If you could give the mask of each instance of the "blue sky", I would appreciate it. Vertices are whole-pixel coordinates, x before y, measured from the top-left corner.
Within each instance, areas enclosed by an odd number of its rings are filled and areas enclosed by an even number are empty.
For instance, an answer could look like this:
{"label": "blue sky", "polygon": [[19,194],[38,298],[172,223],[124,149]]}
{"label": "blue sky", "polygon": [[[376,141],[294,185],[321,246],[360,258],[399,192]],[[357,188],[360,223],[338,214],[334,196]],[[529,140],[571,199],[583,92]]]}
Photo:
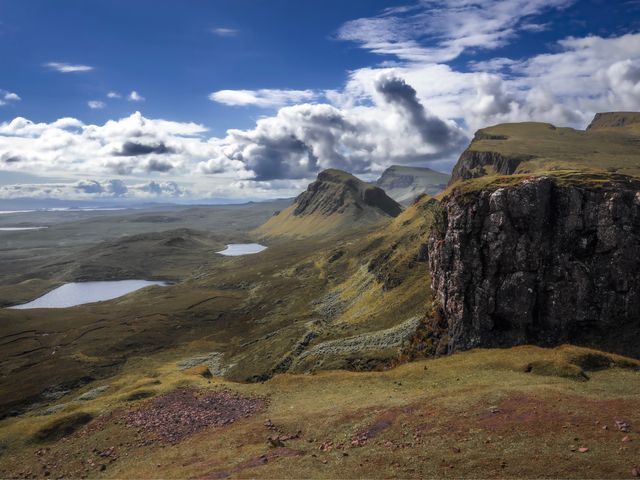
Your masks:
{"label": "blue sky", "polygon": [[[72,116],[88,122],[99,122],[140,109],[148,116],[203,123],[221,135],[228,128],[249,128],[263,111],[228,108],[207,100],[208,93],[223,89],[287,88],[292,89],[327,89],[340,87],[345,82],[345,71],[368,65],[375,61],[372,55],[335,39],[335,31],[345,21],[362,16],[374,15],[381,9],[395,3],[372,0],[338,1],[334,0],[310,1],[260,0],[167,1],[3,0],[0,4],[1,31],[2,89],[22,92],[23,102],[14,108],[0,111],[0,118],[6,120],[17,114],[38,121],[52,121],[63,116]],[[93,71],[82,74],[62,74],[42,67],[50,61],[93,66]],[[135,89],[146,98],[144,105],[133,105],[118,101],[107,102],[106,95],[110,90],[126,94]],[[108,105],[100,111],[91,111],[86,103],[93,99],[104,100]],[[215,29],[234,30],[226,34],[215,34]]]}
{"label": "blue sky", "polygon": [[[583,128],[597,110],[640,109],[640,2],[636,0],[424,0],[402,1],[359,0],[339,1],[244,0],[172,1],[0,0],[0,187],[0,198],[21,196],[100,197],[165,195],[184,198],[261,198],[296,193],[322,168],[339,167],[371,179],[392,163],[429,166],[448,171],[476,128],[499,122],[537,120]],[[16,179],[36,173],[30,184],[14,185]]]}

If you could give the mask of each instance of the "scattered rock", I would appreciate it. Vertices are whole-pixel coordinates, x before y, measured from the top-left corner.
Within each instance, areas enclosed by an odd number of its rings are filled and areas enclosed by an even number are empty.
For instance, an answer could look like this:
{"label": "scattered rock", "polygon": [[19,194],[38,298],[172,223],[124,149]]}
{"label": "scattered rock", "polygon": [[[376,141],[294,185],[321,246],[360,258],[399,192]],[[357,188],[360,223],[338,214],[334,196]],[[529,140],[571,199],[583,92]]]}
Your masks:
{"label": "scattered rock", "polygon": [[585,447],[580,447],[579,449],[578,447],[578,452],[582,453],[586,453],[589,452],[589,448]]}
{"label": "scattered rock", "polygon": [[217,391],[198,391],[191,389],[179,389],[172,392],[159,396],[127,414],[124,423],[129,427],[134,428],[150,437],[149,441],[157,440],[174,444],[200,431],[212,426],[218,427],[230,424],[242,418],[251,416],[266,407],[266,400],[262,398],[244,396],[237,393],[225,390]]}
{"label": "scattered rock", "polygon": [[103,385],[105,386],[100,386],[90,390],[86,392],[78,397],[78,400],[83,401],[88,401],[96,399],[99,396],[105,392],[109,389],[109,385]]}
{"label": "scattered rock", "polygon": [[626,433],[630,431],[631,427],[631,426],[628,422],[620,420],[615,420],[615,424],[619,431],[624,432]]}

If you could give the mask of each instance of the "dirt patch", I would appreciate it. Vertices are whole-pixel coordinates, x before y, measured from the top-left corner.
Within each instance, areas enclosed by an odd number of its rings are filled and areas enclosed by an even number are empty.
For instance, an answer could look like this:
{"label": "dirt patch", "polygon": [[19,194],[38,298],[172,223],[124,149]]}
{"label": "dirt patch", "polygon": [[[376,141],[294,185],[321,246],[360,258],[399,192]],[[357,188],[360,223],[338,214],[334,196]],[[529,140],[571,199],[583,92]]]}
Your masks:
{"label": "dirt patch", "polygon": [[137,429],[151,440],[174,444],[203,430],[213,426],[218,427],[231,424],[242,418],[250,417],[264,408],[267,402],[264,398],[244,396],[227,390],[217,391],[198,391],[190,389],[180,389],[160,396],[125,414],[125,423],[128,427]]}
{"label": "dirt patch", "polygon": [[200,478],[202,480],[221,480],[250,468],[254,468],[259,466],[266,465],[270,461],[278,458],[295,457],[303,456],[305,452],[285,447],[276,449],[266,454],[251,458],[243,462],[228,470],[222,470],[211,472]]}
{"label": "dirt patch", "polygon": [[635,417],[633,403],[617,400],[589,400],[564,396],[560,398],[539,398],[521,395],[506,399],[497,405],[488,409],[484,408],[473,423],[477,426],[488,431],[505,433],[518,431],[542,435],[551,431],[557,431],[559,425],[561,430],[568,429],[574,431],[583,430],[592,432],[608,425],[608,429],[613,429],[615,419]]}

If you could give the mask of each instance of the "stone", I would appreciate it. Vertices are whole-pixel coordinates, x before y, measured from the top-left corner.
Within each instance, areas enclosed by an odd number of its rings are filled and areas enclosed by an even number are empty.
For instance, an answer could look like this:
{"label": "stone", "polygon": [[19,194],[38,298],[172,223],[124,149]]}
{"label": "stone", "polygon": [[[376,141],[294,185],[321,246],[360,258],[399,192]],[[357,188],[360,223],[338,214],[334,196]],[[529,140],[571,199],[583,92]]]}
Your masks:
{"label": "stone", "polygon": [[479,347],[506,347],[523,344],[553,346],[565,343],[585,344],[631,356],[640,356],[640,231],[640,203],[637,199],[640,183],[631,180],[597,187],[580,184],[561,185],[549,177],[529,178],[511,187],[486,187],[470,192],[453,192],[442,199],[440,212],[428,241],[429,263],[433,288],[446,324],[434,342],[445,341],[444,354]]}

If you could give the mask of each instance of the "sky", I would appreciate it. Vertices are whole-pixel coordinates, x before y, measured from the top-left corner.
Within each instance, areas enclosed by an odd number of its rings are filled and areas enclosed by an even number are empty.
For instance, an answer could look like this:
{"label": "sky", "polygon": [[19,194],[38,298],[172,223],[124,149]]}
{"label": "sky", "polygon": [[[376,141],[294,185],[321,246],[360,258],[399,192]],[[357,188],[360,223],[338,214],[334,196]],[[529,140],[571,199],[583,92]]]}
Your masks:
{"label": "sky", "polygon": [[347,0],[101,0],[0,0],[0,199],[19,198],[195,202],[255,200],[296,195],[324,168],[342,168],[370,181],[392,164],[425,166],[448,173],[478,128],[505,122],[538,121],[584,129],[597,111],[640,110],[640,0]]}

